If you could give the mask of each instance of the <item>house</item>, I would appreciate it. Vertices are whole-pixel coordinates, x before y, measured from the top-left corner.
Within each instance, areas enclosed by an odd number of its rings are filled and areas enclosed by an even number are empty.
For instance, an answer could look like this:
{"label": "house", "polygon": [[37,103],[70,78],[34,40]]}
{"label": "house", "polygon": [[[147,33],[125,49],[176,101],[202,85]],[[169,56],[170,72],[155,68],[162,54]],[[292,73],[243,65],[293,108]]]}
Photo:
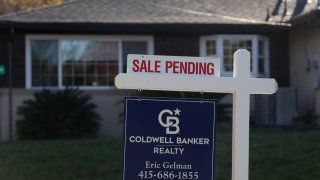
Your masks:
{"label": "house", "polygon": [[[315,92],[311,81],[306,88],[305,84],[317,73],[315,59],[320,51],[312,46],[319,44],[316,40],[318,9],[318,2],[313,0],[174,0],[73,0],[60,5],[56,5],[38,9],[6,15],[0,17],[0,63],[6,66],[8,74],[0,77],[0,107],[1,139],[6,140],[11,136],[15,137],[15,121],[19,118],[16,114],[16,110],[23,100],[31,97],[34,92],[43,88],[61,89],[67,86],[76,86],[93,96],[93,100],[98,106],[98,111],[103,118],[100,134],[107,136],[116,136],[122,134],[122,125],[119,121],[119,115],[124,110],[120,102],[122,98],[136,92],[115,89],[113,80],[116,74],[126,70],[126,57],[127,53],[138,54],[172,55],[185,56],[217,56],[221,58],[221,76],[228,76],[232,75],[232,60],[233,52],[239,48],[246,48],[252,53],[252,76],[261,77],[271,77],[276,79],[280,87],[280,94],[270,98],[261,98],[257,96],[252,99],[253,116],[256,122],[262,124],[290,124],[294,115],[302,116],[319,104],[314,102],[314,97],[320,98]],[[297,95],[298,110],[296,115],[295,96]],[[306,42],[308,47],[303,48]],[[307,94],[303,92],[307,89]]]}
{"label": "house", "polygon": [[290,70],[289,68],[290,76],[290,86],[296,90],[297,104],[297,109],[300,116],[312,119],[314,119],[314,122],[320,124],[320,78],[320,22],[320,7],[318,3],[318,6],[307,13],[300,16],[294,18],[290,21],[292,25],[289,31],[289,48]]}

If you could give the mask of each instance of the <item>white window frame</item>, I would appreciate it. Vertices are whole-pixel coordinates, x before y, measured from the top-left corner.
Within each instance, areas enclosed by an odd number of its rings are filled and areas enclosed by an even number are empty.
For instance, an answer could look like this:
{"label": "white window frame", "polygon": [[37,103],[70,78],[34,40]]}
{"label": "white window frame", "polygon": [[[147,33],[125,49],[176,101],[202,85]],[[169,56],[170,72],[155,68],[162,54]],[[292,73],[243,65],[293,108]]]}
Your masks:
{"label": "white window frame", "polygon": [[[251,73],[252,78],[253,77],[269,77],[270,72],[269,69],[269,41],[267,37],[259,35],[243,34],[245,35],[239,34],[223,34],[219,35],[215,35],[201,36],[200,39],[200,56],[204,57],[209,56],[211,56],[206,54],[206,42],[210,40],[215,40],[216,42],[216,57],[220,58],[221,62],[220,61],[221,67],[221,76],[231,77],[232,75],[232,71],[225,71],[223,57],[224,59],[223,48],[223,41],[226,40],[251,40],[252,42],[252,63],[253,69]],[[258,68],[258,44],[259,40],[263,40],[264,42],[265,61],[264,62],[264,74],[260,74]]]}
{"label": "white window frame", "polygon": [[[62,89],[66,87],[62,83],[62,71],[60,45],[62,40],[85,40],[98,41],[109,42],[107,41],[114,42],[118,42],[119,49],[118,52],[118,72],[123,72],[123,66],[122,61],[123,63],[122,52],[122,41],[143,41],[147,42],[147,54],[151,55],[154,54],[154,37],[150,35],[46,35],[30,34],[26,36],[26,54],[25,52],[26,58],[26,70],[25,68],[26,76],[26,89],[41,89],[45,86],[37,87],[32,86],[32,70],[31,47],[31,40],[56,40],[58,43],[58,87],[45,87],[52,89]],[[98,90],[115,89],[115,86],[75,86],[81,89],[86,90]]]}

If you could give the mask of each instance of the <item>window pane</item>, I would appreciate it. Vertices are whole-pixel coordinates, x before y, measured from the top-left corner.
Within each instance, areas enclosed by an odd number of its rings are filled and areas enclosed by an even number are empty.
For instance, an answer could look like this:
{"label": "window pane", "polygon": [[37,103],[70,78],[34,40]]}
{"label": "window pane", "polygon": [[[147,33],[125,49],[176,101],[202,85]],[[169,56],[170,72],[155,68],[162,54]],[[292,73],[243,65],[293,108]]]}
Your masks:
{"label": "window pane", "polygon": [[264,41],[260,40],[259,41],[258,45],[259,51],[258,49],[259,55],[259,56],[263,56],[264,54]]}
{"label": "window pane", "polygon": [[[223,42],[224,52],[223,50],[224,64],[224,70],[227,71],[232,71],[233,69],[233,55],[237,49],[244,48],[251,52],[252,54],[252,40],[248,40],[240,39],[238,40],[224,40]],[[251,61],[251,72],[253,68],[252,63],[252,58]]]}
{"label": "window pane", "polygon": [[32,86],[58,86],[58,45],[57,41],[53,40],[31,40],[31,55],[32,77]]}
{"label": "window pane", "polygon": [[264,58],[260,58],[259,56],[258,61],[258,65],[259,73],[264,74],[265,72]]}
{"label": "window pane", "polygon": [[[63,85],[66,86],[111,86],[115,85],[112,82],[106,81],[107,77],[113,78],[117,75],[118,71],[118,42],[102,42],[98,41],[76,40],[65,40],[61,42],[61,53],[63,76]],[[110,66],[115,67],[111,72],[109,69]]]}
{"label": "window pane", "polygon": [[[123,72],[126,72],[127,62],[127,55],[130,54],[147,54],[147,42],[143,41],[125,41],[123,42],[122,43],[122,48]],[[116,67],[112,66],[108,68],[112,71],[116,70],[114,68]]]}
{"label": "window pane", "polygon": [[263,40],[259,40],[258,43],[258,72],[262,74],[265,74],[265,55],[264,48],[265,50],[264,42]]}
{"label": "window pane", "polygon": [[216,41],[214,40],[210,40],[206,42],[206,55],[210,56],[211,55],[216,55]]}

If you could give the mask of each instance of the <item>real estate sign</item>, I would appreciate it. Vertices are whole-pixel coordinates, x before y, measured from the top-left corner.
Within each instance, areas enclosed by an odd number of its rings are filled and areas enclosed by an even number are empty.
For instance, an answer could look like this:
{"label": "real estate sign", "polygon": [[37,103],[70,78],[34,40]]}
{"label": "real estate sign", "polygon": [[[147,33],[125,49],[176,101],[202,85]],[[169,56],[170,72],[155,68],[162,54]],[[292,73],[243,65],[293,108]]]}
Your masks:
{"label": "real estate sign", "polygon": [[[139,55],[136,57],[128,55],[128,68],[127,73],[118,74],[115,79],[116,88],[123,89],[154,90],[175,91],[200,92],[217,93],[233,93],[233,118],[232,169],[232,180],[249,180],[249,126],[250,94],[272,94],[277,91],[278,85],[275,79],[263,78],[257,78],[251,77],[251,73],[250,52],[244,49],[239,49],[234,54],[233,77],[219,77],[220,67],[218,62],[211,61],[214,65],[210,64],[210,60],[205,61],[205,57],[200,59],[191,57],[163,56],[155,56]],[[172,122],[175,118],[169,116],[162,125],[170,127],[179,127],[182,133],[183,128]],[[141,170],[145,173],[148,163],[143,165]],[[152,171],[152,178],[158,179]],[[202,174],[196,169],[193,173],[193,179],[195,172]],[[143,113],[147,113],[147,110],[140,109]],[[193,156],[200,156],[200,154],[193,154]],[[173,162],[179,162],[177,158]],[[133,163],[131,168],[136,167]],[[184,135],[187,139],[189,135]],[[181,161],[185,158],[181,156]],[[167,110],[173,111],[172,108]],[[161,161],[160,165],[165,161]],[[191,62],[192,59],[196,62]],[[153,119],[147,119],[153,121]],[[173,131],[169,129],[169,132]],[[153,163],[151,159],[150,163]]]}
{"label": "real estate sign", "polygon": [[124,161],[123,180],[154,179],[172,179],[213,180],[213,175],[215,134],[214,130],[215,120],[215,100],[209,100],[166,99],[160,98],[126,98],[126,103],[124,137]]}

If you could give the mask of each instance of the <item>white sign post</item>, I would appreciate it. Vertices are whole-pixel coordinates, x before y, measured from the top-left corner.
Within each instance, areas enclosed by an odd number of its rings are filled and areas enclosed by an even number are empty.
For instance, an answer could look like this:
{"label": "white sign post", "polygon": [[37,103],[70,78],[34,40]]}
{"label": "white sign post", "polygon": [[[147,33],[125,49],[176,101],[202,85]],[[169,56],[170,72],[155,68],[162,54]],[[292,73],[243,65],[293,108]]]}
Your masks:
{"label": "white sign post", "polygon": [[155,74],[130,74],[120,73],[115,79],[115,84],[118,89],[129,89],[152,90],[179,91],[201,92],[222,93],[233,93],[233,121],[232,166],[232,180],[248,180],[249,166],[249,123],[250,101],[250,94],[272,94],[276,92],[278,87],[277,83],[274,79],[258,78],[251,78],[250,73],[250,54],[247,50],[241,49],[234,53],[234,68],[233,77],[212,77],[167,75]]}

